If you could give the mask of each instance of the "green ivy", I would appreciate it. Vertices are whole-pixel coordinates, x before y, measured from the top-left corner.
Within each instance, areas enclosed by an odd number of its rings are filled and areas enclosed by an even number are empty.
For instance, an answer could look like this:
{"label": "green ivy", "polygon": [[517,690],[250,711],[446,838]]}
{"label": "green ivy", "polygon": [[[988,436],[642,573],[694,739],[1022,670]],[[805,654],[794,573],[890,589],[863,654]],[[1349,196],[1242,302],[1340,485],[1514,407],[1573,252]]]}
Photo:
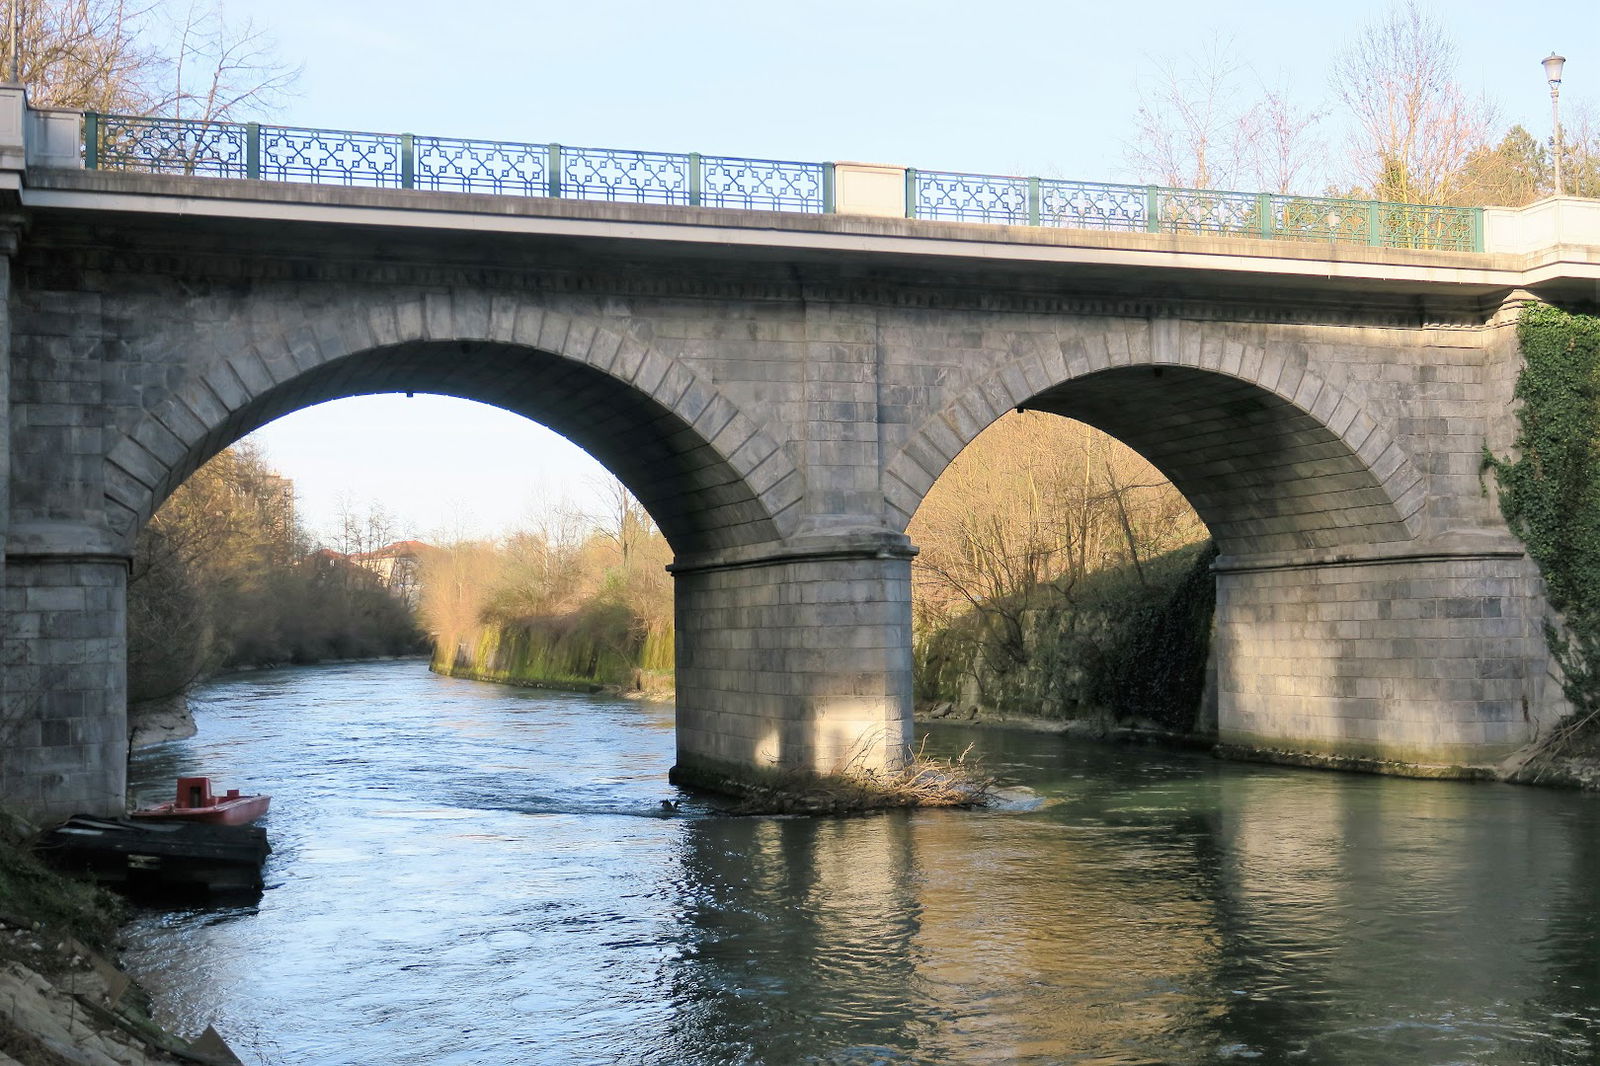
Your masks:
{"label": "green ivy", "polygon": [[1205,686],[1205,676],[1215,604],[1216,578],[1211,567],[1218,553],[1213,543],[1206,543],[1166,597],[1131,615],[1121,628],[1121,639],[1091,687],[1089,700],[1096,705],[1139,714],[1167,728],[1182,731],[1194,729]]}
{"label": "green ivy", "polygon": [[1565,673],[1564,690],[1581,723],[1591,721],[1600,709],[1600,318],[1573,314],[1545,306],[1531,306],[1519,316],[1518,334],[1524,365],[1515,388],[1520,429],[1515,445],[1520,457],[1513,461],[1486,455],[1485,462],[1497,475],[1502,511],[1512,531],[1523,540],[1544,577],[1551,605],[1566,618],[1565,632],[1546,626],[1547,643]]}

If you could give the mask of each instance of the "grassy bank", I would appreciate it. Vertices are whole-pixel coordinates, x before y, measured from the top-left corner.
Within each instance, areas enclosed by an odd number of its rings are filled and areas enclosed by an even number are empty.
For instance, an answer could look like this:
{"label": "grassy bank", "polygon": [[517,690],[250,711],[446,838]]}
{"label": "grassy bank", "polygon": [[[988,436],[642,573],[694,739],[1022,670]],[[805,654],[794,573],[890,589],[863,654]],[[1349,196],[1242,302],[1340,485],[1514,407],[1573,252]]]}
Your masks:
{"label": "grassy bank", "polygon": [[430,668],[442,675],[514,685],[586,692],[610,689],[624,691],[670,689],[673,651],[671,631],[662,632],[646,626],[623,604],[594,602],[567,614],[524,619],[512,622],[488,621],[466,632],[442,634],[435,647]]}
{"label": "grassy bank", "polygon": [[30,850],[31,829],[0,811],[0,1004],[0,1060],[31,1066],[77,1066],[84,1063],[119,1063],[129,1066],[182,1063],[214,1064],[238,1062],[221,1051],[210,1051],[166,1032],[152,1021],[148,996],[113,962],[117,933],[125,914],[119,898],[88,883],[58,874],[37,860]]}
{"label": "grassy bank", "polygon": [[124,915],[120,899],[112,893],[85,882],[55,872],[35,858],[29,849],[32,833],[30,827],[0,811],[0,917],[37,923],[52,936],[74,938],[92,949],[105,952],[111,948]]}

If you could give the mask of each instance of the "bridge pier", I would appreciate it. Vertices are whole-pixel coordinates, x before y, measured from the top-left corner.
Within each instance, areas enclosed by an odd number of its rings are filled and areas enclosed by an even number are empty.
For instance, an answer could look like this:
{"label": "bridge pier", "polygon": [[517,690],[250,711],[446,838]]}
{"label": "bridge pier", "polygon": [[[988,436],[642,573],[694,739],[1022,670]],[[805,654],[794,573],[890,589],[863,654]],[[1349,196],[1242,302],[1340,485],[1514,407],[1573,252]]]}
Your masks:
{"label": "bridge pier", "polygon": [[65,523],[36,523],[11,528],[4,577],[5,620],[3,714],[0,718],[0,793],[8,806],[42,820],[78,813],[121,814],[126,810],[127,725],[126,712],[126,598],[128,563],[104,531]]}
{"label": "bridge pier", "polygon": [[773,773],[800,772],[832,773],[853,767],[879,769],[899,764],[910,738],[912,694],[909,542],[899,534],[860,534],[795,543],[773,551],[726,552],[714,557],[687,558],[675,563],[677,654],[677,761],[672,778],[681,783],[721,788],[770,779]]}
{"label": "bridge pier", "polygon": [[1226,745],[1416,766],[1491,766],[1534,738],[1564,706],[1542,634],[1545,606],[1539,575],[1518,544],[1508,543],[1487,550],[1386,555],[1376,551],[1335,560],[1223,556],[1217,562],[1218,737]]}

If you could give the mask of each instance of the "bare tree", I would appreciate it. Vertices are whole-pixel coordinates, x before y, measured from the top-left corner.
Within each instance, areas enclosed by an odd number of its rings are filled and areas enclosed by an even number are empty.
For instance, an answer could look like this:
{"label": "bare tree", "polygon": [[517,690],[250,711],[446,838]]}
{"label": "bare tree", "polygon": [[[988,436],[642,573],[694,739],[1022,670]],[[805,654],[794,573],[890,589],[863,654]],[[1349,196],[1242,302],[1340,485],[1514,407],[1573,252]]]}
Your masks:
{"label": "bare tree", "polygon": [[9,79],[27,86],[36,104],[120,113],[154,113],[210,121],[224,121],[276,106],[301,73],[277,58],[271,37],[248,20],[230,18],[222,0],[192,0],[175,10],[181,0],[10,0],[11,9],[0,30]]}
{"label": "bare tree", "polygon": [[[921,655],[942,644],[939,657],[981,695],[990,686],[1049,666],[1041,657],[1039,618],[1064,615],[1073,626],[1091,616],[1070,610],[1095,583],[1084,580],[1098,572],[1130,563],[1142,584],[1147,565],[1156,556],[1205,537],[1205,528],[1179,492],[1146,461],[1118,442],[1081,423],[1040,412],[1005,415],[976,438],[941,475],[912,519],[908,532],[921,551],[913,562],[913,622]],[[963,650],[950,656],[952,638]]]}
{"label": "bare tree", "polygon": [[459,541],[445,545],[439,552],[428,555],[424,563],[421,614],[426,627],[434,636],[437,655],[443,656],[446,663],[453,662],[482,624],[486,603],[499,572],[500,564],[495,547],[484,541]]}
{"label": "bare tree", "polygon": [[1143,459],[1116,441],[1080,423],[1040,412],[1006,415],[968,445],[934,485],[907,530],[922,550],[913,564],[914,597],[920,626],[939,625],[965,610],[994,614],[1000,627],[1019,640],[1023,614],[1038,595],[1071,596],[1074,585],[1090,572],[1152,556],[1204,537],[1204,528],[1177,490]]}
{"label": "bare tree", "polygon": [[548,615],[565,609],[578,599],[583,576],[578,562],[583,540],[571,534],[561,523],[551,523],[540,529],[518,531],[506,537],[498,547],[494,572],[485,578],[484,605],[480,613],[484,618],[515,619]]}
{"label": "bare tree", "polygon": [[1268,86],[1254,70],[1236,56],[1234,43],[1218,38],[1198,53],[1158,62],[1154,90],[1142,92],[1136,118],[1136,138],[1128,145],[1127,156],[1140,179],[1173,187],[1257,189],[1289,192],[1321,176],[1313,173],[1322,157],[1315,135],[1326,111],[1297,104],[1285,85]]}
{"label": "bare tree", "polygon": [[1572,109],[1570,117],[1564,124],[1563,180],[1565,194],[1590,198],[1600,198],[1600,118],[1593,107],[1587,104],[1580,104]]}
{"label": "bare tree", "polygon": [[28,86],[36,104],[108,111],[130,111],[148,108],[161,96],[157,83],[164,63],[159,51],[141,36],[151,10],[150,5],[116,0],[13,0],[0,37],[6,58],[8,80]]}
{"label": "bare tree", "polygon": [[605,510],[601,514],[589,516],[589,523],[595,531],[614,544],[621,558],[621,564],[624,575],[632,572],[639,549],[647,539],[660,536],[653,520],[638,499],[617,479],[609,478],[604,490]]}
{"label": "bare tree", "polygon": [[1553,172],[1549,153],[1519,124],[1511,128],[1497,145],[1482,147],[1469,155],[1455,181],[1452,199],[1457,203],[1479,205],[1524,206],[1549,193],[1553,187]]}
{"label": "bare tree", "polygon": [[1456,80],[1457,48],[1439,21],[1412,0],[1401,0],[1378,21],[1368,24],[1336,61],[1332,75],[1332,89],[1355,123],[1350,140],[1350,162],[1360,189],[1375,198],[1408,202],[1443,203],[1453,199],[1463,167],[1473,152],[1487,145],[1495,114],[1486,100],[1471,97]]}
{"label": "bare tree", "polygon": [[1176,61],[1169,59],[1159,63],[1154,90],[1140,92],[1135,139],[1128,147],[1128,158],[1142,178],[1174,187],[1213,188],[1235,184],[1246,148],[1243,138],[1246,109],[1240,107],[1240,88],[1245,66],[1232,57],[1232,43],[1215,38],[1203,51]]}
{"label": "bare tree", "polygon": [[[643,688],[645,675],[670,670],[673,633],[672,585],[664,569],[671,551],[638,501],[621,484],[612,482],[603,514],[585,513],[565,502],[544,508],[531,528],[515,531],[497,544],[477,542],[456,543],[426,560],[422,611],[436,640],[436,669],[474,671],[485,654],[500,664],[493,669],[550,679],[596,678],[608,670],[617,682]],[[630,676],[614,676],[623,667]]]}
{"label": "bare tree", "polygon": [[1317,130],[1327,113],[1319,108],[1301,106],[1292,99],[1286,87],[1280,84],[1277,88],[1263,88],[1261,97],[1244,116],[1246,153],[1244,161],[1248,186],[1255,189],[1284,193],[1296,192],[1326,178],[1319,171],[1324,154]]}
{"label": "bare tree", "polygon": [[334,540],[335,551],[343,558],[326,558],[326,577],[348,592],[377,588],[398,595],[395,581],[396,575],[406,573],[394,546],[401,536],[395,520],[381,502],[370,499],[361,511],[355,507],[351,496],[347,491],[339,497],[338,527]]}
{"label": "bare tree", "polygon": [[250,19],[230,19],[222,0],[191,0],[176,23],[176,31],[166,64],[169,73],[163,84],[167,96],[157,106],[158,112],[176,117],[219,122],[232,120],[244,113],[275,108],[302,71],[278,60],[273,39]]}
{"label": "bare tree", "polygon": [[288,569],[298,552],[301,537],[295,527],[287,482],[273,473],[258,447],[245,444],[224,450],[194,473],[173,493],[140,532],[131,564],[128,589],[129,692],[131,701],[164,697],[184,690],[225,656],[229,608],[234,599],[260,593],[264,574]]}

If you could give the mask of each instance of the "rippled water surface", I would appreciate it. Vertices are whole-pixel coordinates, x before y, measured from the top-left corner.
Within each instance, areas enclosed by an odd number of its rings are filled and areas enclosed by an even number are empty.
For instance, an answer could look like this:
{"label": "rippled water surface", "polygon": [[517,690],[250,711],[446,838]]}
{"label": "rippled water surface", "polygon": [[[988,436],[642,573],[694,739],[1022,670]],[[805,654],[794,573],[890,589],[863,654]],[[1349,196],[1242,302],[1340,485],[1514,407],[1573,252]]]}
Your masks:
{"label": "rippled water surface", "polygon": [[1588,1063],[1600,1061],[1600,808],[1591,797],[1501,786],[1410,781],[1249,766],[1136,749],[1072,746],[1053,736],[936,730],[929,747],[956,751],[971,741],[1020,796],[1004,809],[825,820],[718,817],[688,801],[678,817],[655,817],[673,755],[671,708],[436,678],[419,661],[281,670],[212,683],[195,702],[201,735],[138,754],[132,773],[141,799],[165,798],[177,773],[208,772],[224,785],[271,792],[269,889],[256,909],[141,914],[130,929],[128,961],[183,1033],[214,1024],[250,1062],[295,1064],[1150,1063]]}

